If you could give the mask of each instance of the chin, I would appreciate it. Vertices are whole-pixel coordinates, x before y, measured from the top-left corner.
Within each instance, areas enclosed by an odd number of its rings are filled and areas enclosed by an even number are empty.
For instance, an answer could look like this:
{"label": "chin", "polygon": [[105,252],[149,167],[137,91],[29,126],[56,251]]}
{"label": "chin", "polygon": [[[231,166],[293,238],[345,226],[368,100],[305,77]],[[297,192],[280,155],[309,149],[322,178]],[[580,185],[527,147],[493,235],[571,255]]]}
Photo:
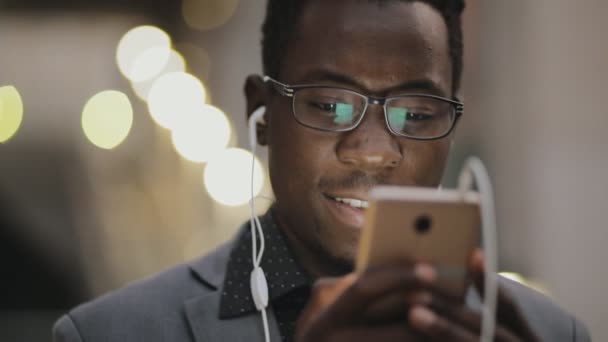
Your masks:
{"label": "chin", "polygon": [[[336,275],[341,275],[352,272],[355,267],[355,262],[358,248],[359,236],[359,232],[355,232],[350,237],[342,237],[338,240],[327,237],[325,238],[321,237],[321,246],[322,252],[332,266],[336,271]],[[328,243],[322,243],[324,242],[330,242]]]}

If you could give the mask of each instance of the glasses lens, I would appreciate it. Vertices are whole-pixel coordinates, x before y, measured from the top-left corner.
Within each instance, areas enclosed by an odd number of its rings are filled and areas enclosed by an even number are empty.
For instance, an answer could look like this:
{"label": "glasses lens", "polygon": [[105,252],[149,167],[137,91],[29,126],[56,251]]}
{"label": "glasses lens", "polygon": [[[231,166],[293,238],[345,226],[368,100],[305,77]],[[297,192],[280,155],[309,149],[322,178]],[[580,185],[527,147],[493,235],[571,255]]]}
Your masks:
{"label": "glasses lens", "polygon": [[451,128],[455,117],[455,111],[452,104],[439,99],[423,97],[413,96],[409,97],[393,98],[386,102],[387,118],[391,128],[395,133],[411,137],[422,138],[433,138],[441,136],[448,132]]}
{"label": "glasses lens", "polygon": [[297,91],[294,97],[294,113],[298,121],[307,126],[328,130],[344,130],[354,127],[360,118],[365,107],[365,99],[357,94],[343,89],[321,88],[304,88]]}

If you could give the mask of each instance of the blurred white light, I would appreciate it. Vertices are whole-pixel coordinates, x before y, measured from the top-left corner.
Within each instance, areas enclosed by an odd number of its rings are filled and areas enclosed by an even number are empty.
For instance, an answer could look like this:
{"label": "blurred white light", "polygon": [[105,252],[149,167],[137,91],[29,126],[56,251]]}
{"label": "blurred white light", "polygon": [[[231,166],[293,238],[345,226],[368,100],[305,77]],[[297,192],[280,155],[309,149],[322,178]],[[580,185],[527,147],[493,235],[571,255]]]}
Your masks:
{"label": "blurred white light", "polygon": [[173,129],[183,118],[198,112],[205,102],[206,92],[202,82],[197,78],[189,74],[182,72],[172,72],[161,76],[153,84],[148,95],[148,107],[151,115],[156,122],[164,128]]}
{"label": "blurred white light", "polygon": [[[246,204],[251,197],[251,180],[252,154],[245,150],[237,148],[230,148],[225,150],[207,163],[204,173],[204,183],[208,192],[213,199],[222,204],[230,206],[236,206]],[[258,159],[256,157],[254,167],[254,176],[253,183],[254,196],[258,195],[262,189],[264,177],[264,171]]]}
{"label": "blurred white light", "polygon": [[111,90],[107,90],[96,94],[88,101],[84,107],[82,115],[82,127],[85,134],[89,141],[100,148],[107,149],[111,149],[122,143],[129,133],[133,122],[133,111],[131,103],[128,97],[122,92]]}
{"label": "blurred white light", "polygon": [[172,129],[172,138],[173,144],[180,155],[189,160],[195,162],[206,162],[223,151],[226,147],[230,139],[231,129],[229,122],[224,113],[219,109],[210,105],[203,105],[198,112],[192,113],[181,118],[179,123]]}
{"label": "blurred white light", "polygon": [[151,26],[140,26],[130,30],[123,36],[118,45],[116,56],[118,66],[123,75],[132,81],[142,81],[153,78],[161,72],[169,60],[171,48],[171,40],[168,34],[164,31],[157,27]]}
{"label": "blurred white light", "polygon": [[169,61],[171,54],[171,49],[168,47],[155,47],[144,50],[142,53],[140,53],[133,63],[129,73],[129,79],[134,82],[139,82],[152,79],[159,75],[160,73],[166,66]]}
{"label": "blurred white light", "polygon": [[149,80],[137,82],[131,82],[132,87],[136,95],[142,100],[146,101],[150,90],[155,81],[161,76],[168,73],[173,72],[184,72],[186,69],[186,63],[183,56],[178,52],[174,50],[170,50],[170,55],[168,61],[165,66],[163,70],[159,72],[157,76]]}
{"label": "blurred white light", "polygon": [[21,124],[23,117],[23,106],[22,99],[17,89],[13,86],[4,86],[0,88],[0,143],[4,143],[14,136]]}

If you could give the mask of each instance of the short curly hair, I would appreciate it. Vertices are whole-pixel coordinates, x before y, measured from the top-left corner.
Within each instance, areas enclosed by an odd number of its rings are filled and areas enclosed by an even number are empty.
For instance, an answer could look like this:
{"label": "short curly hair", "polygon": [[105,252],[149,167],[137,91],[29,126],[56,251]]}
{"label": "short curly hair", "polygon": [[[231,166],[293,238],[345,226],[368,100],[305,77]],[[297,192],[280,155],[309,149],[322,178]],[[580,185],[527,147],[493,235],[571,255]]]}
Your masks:
{"label": "short curly hair", "polygon": [[[307,0],[268,0],[265,20],[262,27],[262,57],[264,73],[275,78],[279,76],[281,62],[284,57],[287,46],[295,30],[295,26]],[[406,2],[421,1],[430,5],[440,12],[446,23],[449,35],[448,39],[449,49],[452,65],[453,82],[451,91],[455,94],[460,87],[463,65],[463,44],[461,20],[461,16],[465,6],[464,0],[366,0],[380,4],[392,1],[402,1]]]}

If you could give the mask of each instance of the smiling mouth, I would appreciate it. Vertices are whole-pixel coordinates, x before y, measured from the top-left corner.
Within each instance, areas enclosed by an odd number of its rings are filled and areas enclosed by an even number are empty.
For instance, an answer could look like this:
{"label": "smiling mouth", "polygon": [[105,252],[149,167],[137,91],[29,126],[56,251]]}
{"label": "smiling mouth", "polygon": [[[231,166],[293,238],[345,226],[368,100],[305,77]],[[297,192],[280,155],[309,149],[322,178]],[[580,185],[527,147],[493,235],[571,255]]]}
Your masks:
{"label": "smiling mouth", "polygon": [[364,209],[368,208],[369,204],[369,202],[365,200],[353,198],[339,197],[334,197],[330,195],[326,195],[329,199],[358,209]]}
{"label": "smiling mouth", "polygon": [[327,203],[327,207],[337,222],[352,227],[362,228],[365,214],[366,209],[369,207],[369,202],[361,198],[358,198],[352,195],[331,195],[324,193],[324,197]]}

